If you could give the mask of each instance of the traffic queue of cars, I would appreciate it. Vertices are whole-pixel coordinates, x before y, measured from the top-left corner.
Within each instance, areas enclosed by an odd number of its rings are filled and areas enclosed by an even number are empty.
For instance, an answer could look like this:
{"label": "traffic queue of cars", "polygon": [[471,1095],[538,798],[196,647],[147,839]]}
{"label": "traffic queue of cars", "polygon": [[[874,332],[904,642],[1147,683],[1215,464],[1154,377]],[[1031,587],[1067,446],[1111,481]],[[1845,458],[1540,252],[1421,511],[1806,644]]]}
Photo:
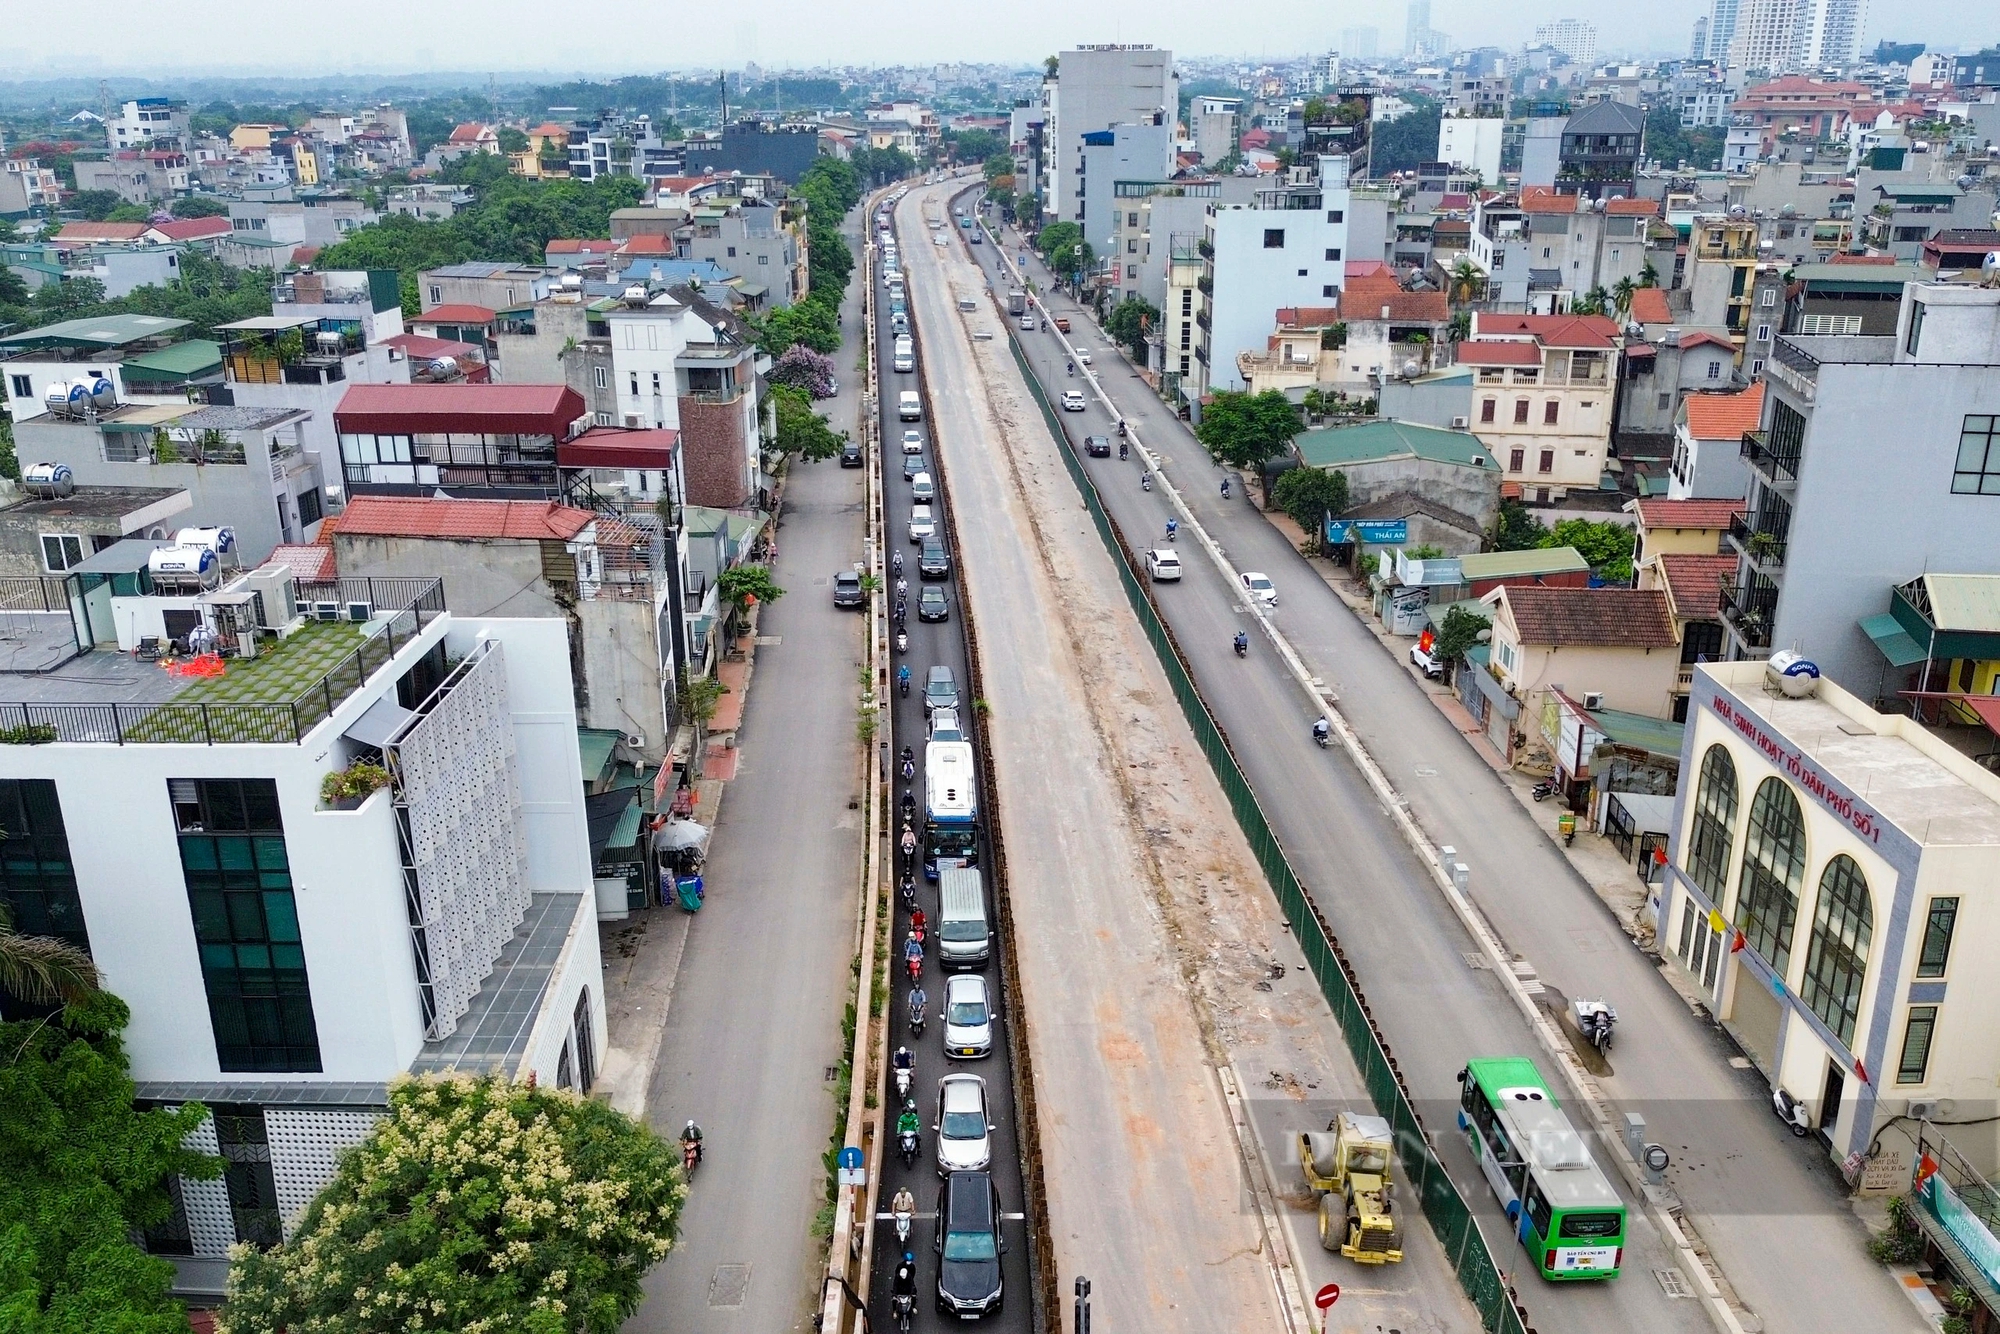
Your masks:
{"label": "traffic queue of cars", "polygon": [[[926,939],[913,948],[904,936],[906,979],[902,1021],[915,1061],[921,1062],[924,1045],[914,992],[934,966],[944,975],[940,992],[927,995],[925,1006],[937,1018],[941,1056],[952,1065],[989,1058],[996,1042],[994,1000],[985,975],[992,939],[980,863],[974,755],[959,681],[951,665],[933,664],[922,676],[921,704],[927,725],[921,776],[913,774],[903,797],[905,813],[920,816],[917,843],[901,868],[904,912],[918,908],[928,882],[938,885],[934,912],[926,912]],[[992,1173],[994,1122],[985,1077],[960,1068],[937,1078],[928,1124],[939,1185],[932,1242],[937,1269],[936,1306],[947,1317],[972,1321],[1002,1310],[1002,1206]],[[952,565],[936,482],[929,468],[922,394],[914,387],[897,392],[902,475],[908,486],[906,536],[916,549],[914,610],[920,623],[949,621]],[[890,323],[892,373],[915,374],[917,360],[897,242],[885,206],[877,219]],[[905,562],[896,560],[900,604]],[[915,1090],[903,1114],[916,1110]]]}

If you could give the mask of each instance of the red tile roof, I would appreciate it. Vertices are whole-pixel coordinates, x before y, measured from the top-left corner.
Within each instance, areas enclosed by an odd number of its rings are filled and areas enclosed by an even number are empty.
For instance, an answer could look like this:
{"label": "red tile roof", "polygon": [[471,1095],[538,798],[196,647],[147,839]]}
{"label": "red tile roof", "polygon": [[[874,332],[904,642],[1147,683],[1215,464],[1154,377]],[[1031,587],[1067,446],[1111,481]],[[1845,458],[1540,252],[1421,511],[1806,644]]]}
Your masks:
{"label": "red tile roof", "polygon": [[572,440],[558,445],[557,460],[560,467],[597,468],[671,469],[680,432],[670,429],[630,429],[614,427],[593,427]]}
{"label": "red tile roof", "polygon": [[[322,541],[309,544],[281,544],[274,548],[265,564],[281,564],[291,569],[298,580],[320,582],[329,581],[338,577],[337,558],[333,547]],[[323,524],[321,530],[326,531],[327,525]]]}
{"label": "red tile roof", "polygon": [[1348,277],[1341,289],[1341,299],[1351,301],[1368,296],[1399,293],[1403,290],[1400,282],[1392,270],[1385,268],[1366,273]]}
{"label": "red tile roof", "polygon": [[1732,555],[1704,555],[1688,553],[1669,553],[1659,557],[1661,572],[1672,594],[1676,611],[1683,620],[1719,618],[1720,587],[1726,583],[1734,584],[1737,571],[1737,558]]}
{"label": "red tile roof", "polygon": [[456,126],[449,138],[449,142],[455,144],[465,144],[476,143],[490,131],[486,125],[475,122],[467,122]]}
{"label": "red tile roof", "polygon": [[1619,339],[1619,326],[1608,317],[1597,315],[1528,315],[1475,312],[1473,318],[1473,333],[1475,337],[1531,335],[1545,346],[1567,348],[1596,349],[1617,347]]}
{"label": "red tile roof", "polygon": [[363,535],[445,539],[571,540],[594,520],[591,512],[566,506],[552,500],[522,501],[373,496],[361,496],[352,499],[340,516],[337,531],[342,537]]}
{"label": "red tile roof", "polygon": [[677,253],[672,237],[661,234],[648,233],[643,235],[636,235],[628,239],[618,247],[618,253],[629,255],[654,255],[671,256]]}
{"label": "red tile roof", "polygon": [[545,254],[607,254],[615,250],[620,243],[608,238],[559,238],[550,240],[545,249]]}
{"label": "red tile roof", "polygon": [[1666,289],[1654,287],[1637,289],[1633,292],[1630,316],[1633,321],[1644,324],[1671,324],[1672,316]]}
{"label": "red tile roof", "polygon": [[562,138],[566,142],[568,134],[568,128],[551,122],[544,123],[525,132],[531,137],[536,136]]}
{"label": "red tile roof", "polygon": [[1347,320],[1359,322],[1386,318],[1393,321],[1444,323],[1450,319],[1449,303],[1445,293],[1437,291],[1403,291],[1399,289],[1390,292],[1362,291],[1343,303]]}
{"label": "red tile roof", "polygon": [[1279,328],[1325,328],[1339,321],[1339,308],[1335,306],[1318,307],[1292,307],[1278,308],[1276,312],[1276,323]]}
{"label": "red tile roof", "polygon": [[1393,275],[1393,271],[1386,262],[1378,260],[1349,260],[1344,262],[1344,277],[1351,284],[1354,280],[1366,277],[1370,275],[1387,273]]}
{"label": "red tile roof", "polygon": [[1764,394],[1763,381],[1758,381],[1746,389],[1735,393],[1690,395],[1685,404],[1689,433],[1696,440],[1738,440],[1744,432],[1755,430],[1759,424]]}
{"label": "red tile roof", "polygon": [[1631,216],[1656,216],[1659,211],[1658,200],[1619,197],[1610,199],[1606,202],[1605,211],[1608,215]]}
{"label": "red tile roof", "polygon": [[301,245],[294,248],[292,255],[292,264],[302,266],[312,263],[317,257],[323,247],[315,245]]}
{"label": "red tile roof", "polygon": [[1573,193],[1559,193],[1548,187],[1529,186],[1523,188],[1520,193],[1519,205],[1524,213],[1548,215],[1577,213],[1579,196]]}
{"label": "red tile roof", "polygon": [[1501,595],[1524,644],[1587,645],[1652,649],[1677,645],[1678,636],[1662,590],[1502,585]]}
{"label": "red tile roof", "polygon": [[1467,341],[1459,345],[1456,358],[1459,364],[1481,366],[1541,366],[1542,351],[1533,342]]}
{"label": "red tile roof", "polygon": [[1687,499],[1643,498],[1636,501],[1637,511],[1643,525],[1648,529],[1676,528],[1720,531],[1727,527],[1732,516],[1745,508],[1743,501],[1726,499]]}
{"label": "red tile roof", "polygon": [[1894,265],[1900,262],[1895,256],[1858,255],[1841,252],[1829,255],[1827,263],[1834,264],[1875,265],[1881,266]]}
{"label": "red tile roof", "polygon": [[1706,343],[1712,344],[1733,353],[1736,349],[1734,343],[1724,336],[1708,331],[1694,331],[1681,336],[1678,345],[1683,351]]}
{"label": "red tile roof", "polygon": [[496,313],[493,309],[468,303],[449,303],[432,308],[413,318],[412,324],[433,323],[456,324],[486,324],[495,321]]}
{"label": "red tile roof", "polygon": [[177,219],[172,221],[151,224],[149,230],[159,234],[168,240],[180,242],[210,239],[231,234],[232,225],[228,217],[211,217],[207,218]]}
{"label": "red tile roof", "polygon": [[77,221],[67,223],[57,232],[54,239],[58,241],[130,241],[139,239],[145,234],[150,224],[144,223],[125,223]]}
{"label": "red tile roof", "polygon": [[409,358],[426,361],[442,357],[468,357],[477,354],[483,359],[483,349],[472,344],[411,333],[406,333],[382,340],[384,345],[401,349]]}
{"label": "red tile roof", "polygon": [[334,410],[336,431],[360,434],[515,434],[549,436],[559,441],[569,438],[572,426],[588,412],[583,396],[563,385],[430,384],[352,384]]}

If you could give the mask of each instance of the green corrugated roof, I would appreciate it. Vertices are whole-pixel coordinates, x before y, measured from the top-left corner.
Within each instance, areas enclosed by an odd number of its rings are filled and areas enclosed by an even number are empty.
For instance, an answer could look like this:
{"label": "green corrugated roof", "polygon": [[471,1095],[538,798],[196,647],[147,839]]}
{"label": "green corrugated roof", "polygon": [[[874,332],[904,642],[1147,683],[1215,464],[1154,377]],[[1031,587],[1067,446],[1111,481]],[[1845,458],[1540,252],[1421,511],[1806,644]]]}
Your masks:
{"label": "green corrugated roof", "polygon": [[1608,709],[1589,710],[1589,715],[1611,743],[1644,750],[1650,754],[1679,758],[1686,724],[1640,714]]}
{"label": "green corrugated roof", "polygon": [[1447,430],[1408,422],[1386,420],[1360,425],[1330,428],[1302,433],[1294,442],[1302,461],[1309,467],[1336,468],[1402,456],[1414,456],[1429,461],[1450,463],[1499,471],[1489,448],[1469,432]]}
{"label": "green corrugated roof", "polygon": [[1900,288],[1903,284],[1922,280],[1924,276],[1921,270],[1914,264],[1877,265],[1871,264],[1814,264],[1799,264],[1792,269],[1793,278],[1807,284],[1808,293],[1879,292]]}
{"label": "green corrugated roof", "polygon": [[211,340],[191,339],[125,361],[122,365],[123,378],[128,381],[185,381],[216,373],[221,370],[221,345]]}
{"label": "green corrugated roof", "polygon": [[1589,565],[1573,547],[1558,547],[1471,554],[1461,557],[1461,569],[1467,581],[1588,571]]}
{"label": "green corrugated roof", "polygon": [[639,839],[640,828],[643,817],[641,801],[635,796],[607,837],[605,844],[606,849],[619,849],[637,846]]}
{"label": "green corrugated roof", "polygon": [[56,323],[0,338],[0,346],[24,349],[49,348],[63,346],[102,349],[115,348],[146,339],[166,336],[188,326],[189,320],[137,314],[110,314]]}
{"label": "green corrugated roof", "polygon": [[1922,576],[1929,597],[1932,622],[1939,631],[2000,633],[2000,575],[1951,574],[1934,572]]}
{"label": "green corrugated roof", "polygon": [[604,781],[611,773],[613,752],[622,735],[614,730],[578,727],[577,734],[583,778],[586,784]]}

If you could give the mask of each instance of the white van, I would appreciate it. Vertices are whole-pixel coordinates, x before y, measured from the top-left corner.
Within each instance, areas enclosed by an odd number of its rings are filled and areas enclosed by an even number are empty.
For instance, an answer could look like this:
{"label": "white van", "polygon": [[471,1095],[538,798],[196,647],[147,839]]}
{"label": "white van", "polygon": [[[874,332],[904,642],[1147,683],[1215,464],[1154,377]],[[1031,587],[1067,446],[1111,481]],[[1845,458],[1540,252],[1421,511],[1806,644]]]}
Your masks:
{"label": "white van", "polygon": [[922,410],[919,394],[914,391],[901,391],[899,395],[899,419],[905,421],[916,421],[922,419]]}
{"label": "white van", "polygon": [[985,910],[981,875],[977,869],[949,863],[939,867],[940,909],[936,920],[940,963],[946,969],[979,967],[988,960],[990,952],[990,931]]}
{"label": "white van", "polygon": [[896,338],[894,347],[892,363],[894,371],[901,373],[914,372],[914,359],[913,342],[908,336]]}

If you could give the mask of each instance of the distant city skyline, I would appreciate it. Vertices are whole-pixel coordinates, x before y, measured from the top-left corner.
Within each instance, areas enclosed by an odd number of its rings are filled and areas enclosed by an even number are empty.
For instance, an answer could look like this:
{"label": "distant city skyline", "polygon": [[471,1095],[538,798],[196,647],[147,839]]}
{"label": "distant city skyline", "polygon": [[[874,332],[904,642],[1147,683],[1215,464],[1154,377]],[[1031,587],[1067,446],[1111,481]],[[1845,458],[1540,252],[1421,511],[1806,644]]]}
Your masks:
{"label": "distant city skyline", "polygon": [[[642,0],[585,0],[551,30],[546,7],[517,0],[490,0],[474,25],[449,25],[427,10],[385,0],[348,0],[334,21],[322,14],[304,42],[294,14],[281,7],[245,7],[232,0],[180,0],[173,23],[95,23],[87,49],[62,24],[14,24],[9,32],[13,79],[244,72],[295,77],[440,70],[642,72],[703,66],[737,68],[752,60],[770,71],[846,65],[921,65],[937,63],[1033,63],[1063,48],[1106,42],[1151,43],[1191,59],[1273,59],[1339,50],[1344,35],[1366,26],[1378,30],[1383,55],[1401,50],[1409,8],[1398,0],[1379,0],[1320,11],[1315,22],[1258,24],[1239,9],[1187,0],[1115,4],[1084,15],[1055,0],[1020,0],[1009,6],[966,6],[944,24],[884,24],[879,7],[841,0],[794,7],[750,1],[718,23],[663,26],[657,7]],[[1563,0],[1500,7],[1468,0],[1430,0],[1427,26],[1450,35],[1457,46],[1519,47],[1542,25],[1575,18],[1596,26],[1598,58],[1630,54],[1685,55],[1694,21],[1710,12],[1708,0],[1604,9]],[[1864,51],[1884,37],[1974,49],[2000,38],[2000,23],[1975,32],[1941,0],[1914,0],[1892,7],[1872,5],[1860,43]],[[619,33],[615,44],[577,41],[570,33]]]}

